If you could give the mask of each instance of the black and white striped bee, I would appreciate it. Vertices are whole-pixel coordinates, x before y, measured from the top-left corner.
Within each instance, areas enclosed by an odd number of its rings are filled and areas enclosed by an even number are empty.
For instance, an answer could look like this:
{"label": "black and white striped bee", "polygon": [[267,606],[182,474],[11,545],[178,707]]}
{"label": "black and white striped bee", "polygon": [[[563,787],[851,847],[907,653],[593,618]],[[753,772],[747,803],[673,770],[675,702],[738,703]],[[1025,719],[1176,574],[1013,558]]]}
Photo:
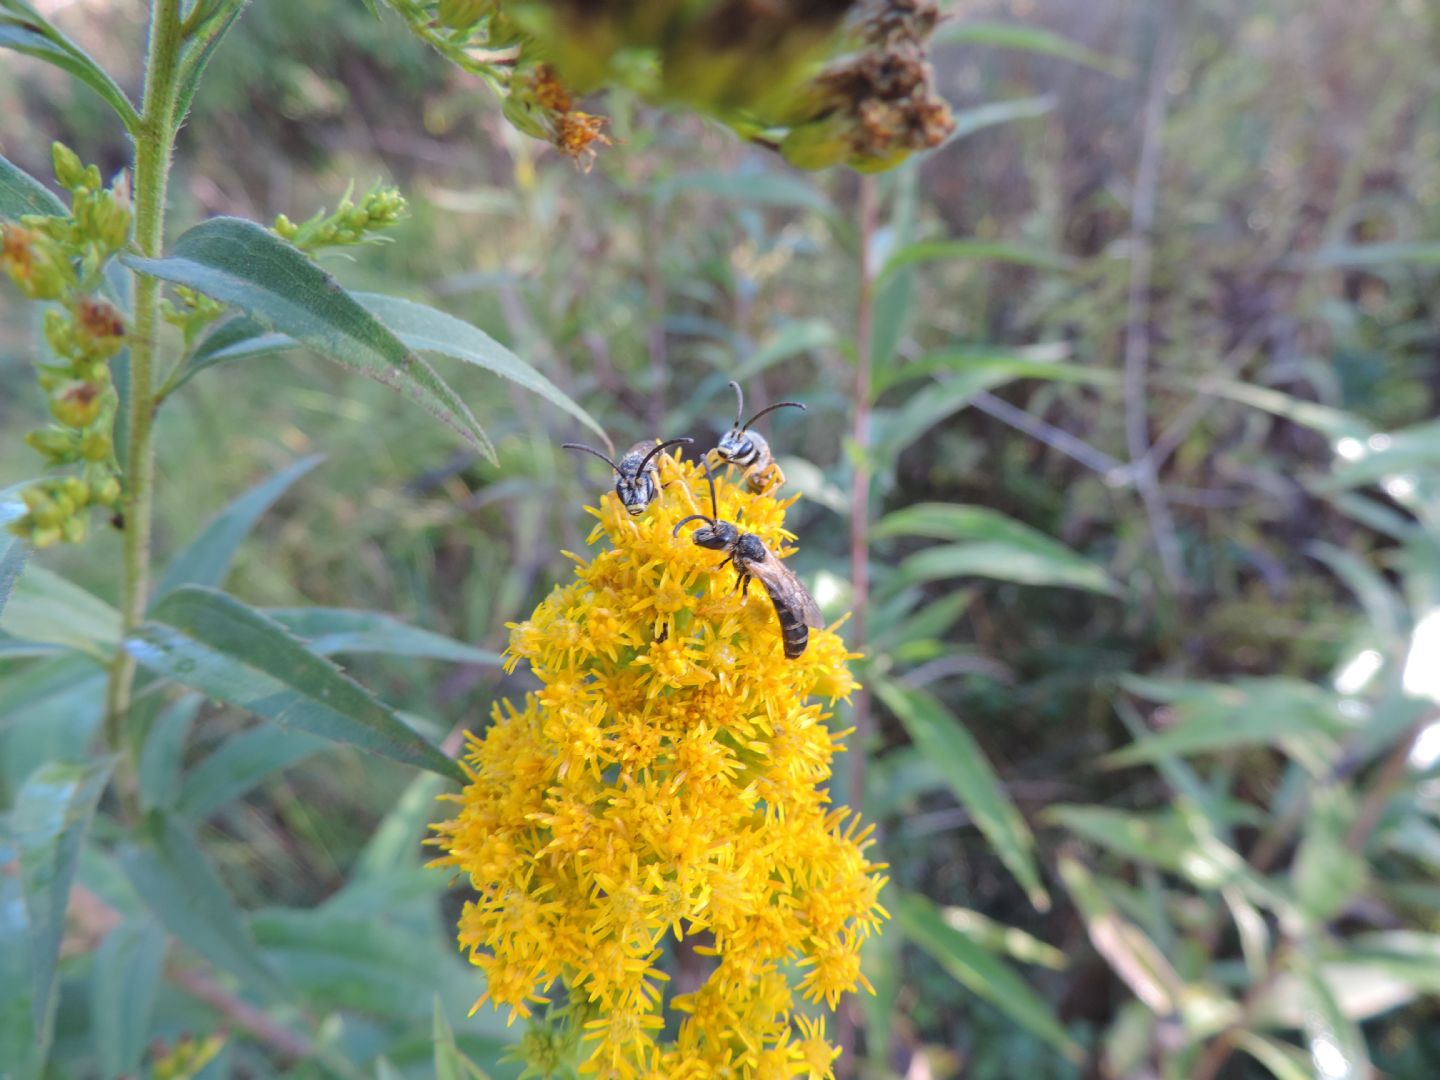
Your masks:
{"label": "black and white striped bee", "polygon": [[738,575],[737,587],[747,596],[751,577],[760,579],[772,603],[780,625],[785,657],[792,660],[801,656],[807,648],[810,628],[824,628],[825,622],[818,605],[798,578],[756,535],[742,532],[735,524],[719,519],[717,498],[713,475],[707,461],[705,467],[714,517],[699,514],[688,516],[676,524],[672,535],[678,536],[680,529],[690,522],[698,520],[708,523],[693,534],[692,541],[703,548],[727,552],[727,557],[716,569],[732,562]]}
{"label": "black and white striped bee", "polygon": [[651,441],[642,441],[629,448],[618,464],[601,452],[587,445],[564,443],[564,448],[586,452],[606,462],[616,473],[615,488],[616,495],[632,517],[643,513],[659,494],[658,470],[653,461],[659,453],[669,447],[680,444],[691,444],[695,441],[687,436],[655,444]]}
{"label": "black and white striped bee", "polygon": [[775,461],[767,441],[760,435],[749,430],[756,421],[770,412],[784,407],[807,408],[803,403],[792,401],[781,401],[762,410],[741,424],[744,402],[742,388],[732,379],[729,383],[737,395],[737,412],[734,425],[721,439],[712,452],[725,464],[733,464],[742,467],[744,482],[749,490],[758,494],[777,488],[784,483],[784,474]]}

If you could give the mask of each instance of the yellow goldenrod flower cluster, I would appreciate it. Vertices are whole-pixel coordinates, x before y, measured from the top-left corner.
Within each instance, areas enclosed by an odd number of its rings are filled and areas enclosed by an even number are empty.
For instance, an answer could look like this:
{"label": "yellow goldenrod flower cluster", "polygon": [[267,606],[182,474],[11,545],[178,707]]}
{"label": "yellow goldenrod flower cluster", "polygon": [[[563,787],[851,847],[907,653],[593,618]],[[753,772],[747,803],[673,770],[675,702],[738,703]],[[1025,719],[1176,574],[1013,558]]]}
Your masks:
{"label": "yellow goldenrod flower cluster", "polygon": [[[826,786],[842,734],[827,728],[826,705],[854,690],[845,644],[831,629],[814,631],[802,656],[786,660],[775,611],[762,588],[743,596],[718,553],[671,534],[681,518],[710,510],[703,469],[667,455],[658,458],[662,491],[642,516],[631,517],[612,493],[603,497],[590,542],[602,547],[512,632],[509,663],[527,662],[543,686],[520,706],[497,707],[493,724],[471,743],[457,816],[437,828],[438,864],[465,872],[477,894],[460,916],[459,941],[488,978],[484,999],[533,1022],[520,1048],[532,1075],[562,1075],[570,1067],[601,1077],[829,1077],[836,1055],[817,1013],[803,1012],[795,994],[833,1008],[843,993],[868,984],[860,969],[859,948],[887,915],[878,903],[883,867],[867,860],[870,835],[846,809],[831,807]],[[720,513],[781,552],[793,538],[783,527],[789,500],[752,492],[718,477]],[[703,981],[687,992],[666,991],[681,939],[704,964]]]}

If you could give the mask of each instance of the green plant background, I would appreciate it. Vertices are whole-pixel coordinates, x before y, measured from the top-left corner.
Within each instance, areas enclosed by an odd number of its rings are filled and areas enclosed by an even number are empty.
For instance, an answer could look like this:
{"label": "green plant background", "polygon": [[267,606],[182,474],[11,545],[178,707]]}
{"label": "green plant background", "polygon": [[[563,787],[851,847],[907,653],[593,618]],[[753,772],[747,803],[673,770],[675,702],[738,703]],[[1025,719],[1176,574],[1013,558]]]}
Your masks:
{"label": "green plant background", "polygon": [[[349,180],[395,182],[411,202],[392,243],[324,261],[350,290],[401,295],[456,315],[513,349],[616,436],[713,434],[730,422],[732,376],[758,401],[803,398],[806,415],[776,414],[768,431],[797,490],[798,570],[836,613],[848,607],[855,464],[872,472],[865,682],[875,693],[862,766],[840,765],[835,792],[881,825],[894,923],[866,962],[879,994],[851,1003],[852,1075],[1006,1077],[1200,1075],[1218,1043],[1237,1048],[1223,1076],[1320,1076],[1333,1046],[1349,1075],[1440,1073],[1440,834],[1433,766],[1405,756],[1436,705],[1403,686],[1416,623],[1440,598],[1440,308],[1440,16],[1425,3],[1288,0],[1194,4],[964,4],[939,34],[935,60],[962,137],[873,181],[874,229],[863,228],[854,174],[800,175],[716,128],[612,96],[613,145],[589,175],[505,127],[490,96],[357,2],[255,3],[216,55],[179,143],[167,239],[218,213],[265,221],[334,204]],[[151,1043],[229,1031],[203,1075],[462,1075],[458,1049],[494,1077],[519,1072],[501,1053],[516,1033],[472,1001],[481,988],[450,942],[463,889],[420,866],[442,778],[266,723],[197,695],[152,694],[141,800],[171,810],[137,841],[101,811],[79,856],[76,881],[121,917],[98,948],[66,933],[46,1076],[89,1076],[151,1068]],[[371,609],[446,639],[375,621],[362,641],[295,614],[290,627],[440,742],[528,686],[492,659],[582,543],[600,472],[558,446],[594,434],[541,397],[442,357],[435,362],[495,443],[493,464],[388,388],[295,349],[204,370],[167,401],[157,429],[157,568],[184,549],[219,511],[303,458],[324,455],[257,498],[223,586],[250,607]],[[94,665],[69,651],[25,650],[29,624],[10,607],[0,637],[0,800],[13,826],[38,778],[83,795],[93,775],[43,773],[92,737],[102,703]],[[54,138],[113,172],[129,148],[101,99],[53,69],[9,60],[0,74],[0,154],[43,178]],[[0,291],[0,489],[34,475],[22,435],[45,414],[31,368],[38,321],[10,289]],[[22,1077],[30,1060],[28,923],[8,869],[0,879],[0,1064]],[[56,17],[127,89],[138,87],[143,4],[76,3]],[[310,1048],[298,1063],[223,1017],[163,968],[207,970]],[[50,572],[114,604],[120,538],[102,527],[84,547],[32,555],[22,583]],[[1132,463],[1124,358],[1138,328],[1146,341],[1145,440],[1158,447],[1159,515]],[[856,298],[873,277],[872,446],[854,445]],[[1153,229],[1135,231],[1147,101],[1165,60]],[[1137,242],[1154,251],[1138,320],[1133,273]],[[1379,669],[1358,689],[1342,676],[1369,649]],[[0,837],[0,868],[17,865],[18,825]]]}

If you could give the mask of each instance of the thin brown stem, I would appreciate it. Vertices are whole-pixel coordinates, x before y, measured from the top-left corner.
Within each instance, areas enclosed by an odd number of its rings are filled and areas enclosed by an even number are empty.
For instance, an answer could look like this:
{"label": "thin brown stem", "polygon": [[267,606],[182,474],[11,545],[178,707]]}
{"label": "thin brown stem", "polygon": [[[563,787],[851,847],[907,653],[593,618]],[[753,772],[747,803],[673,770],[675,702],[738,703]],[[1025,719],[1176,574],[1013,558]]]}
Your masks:
{"label": "thin brown stem", "polygon": [[232,994],[202,970],[172,965],[166,969],[169,980],[212,1008],[226,1020],[281,1057],[294,1062],[312,1057],[314,1046],[309,1038],[283,1025],[264,1012]]}
{"label": "thin brown stem", "polygon": [[667,353],[665,322],[666,296],[659,254],[659,245],[656,239],[662,234],[657,212],[651,207],[646,218],[650,236],[649,242],[645,243],[644,270],[650,319],[647,336],[650,394],[647,419],[653,434],[663,438],[660,428],[664,421],[666,393]]}

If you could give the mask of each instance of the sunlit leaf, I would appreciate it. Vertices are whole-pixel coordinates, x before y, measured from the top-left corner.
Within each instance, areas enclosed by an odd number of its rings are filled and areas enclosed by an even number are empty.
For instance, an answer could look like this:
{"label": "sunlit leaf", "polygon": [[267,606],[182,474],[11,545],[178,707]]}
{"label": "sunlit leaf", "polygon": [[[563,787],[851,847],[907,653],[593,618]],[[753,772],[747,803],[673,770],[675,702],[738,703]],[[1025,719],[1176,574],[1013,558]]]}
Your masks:
{"label": "sunlit leaf", "polygon": [[461,435],[472,447],[494,460],[493,447],[468,407],[416,352],[405,345],[328,274],[295,247],[252,222],[220,216],[193,227],[180,237],[169,256],[157,260],[125,255],[121,260],[137,271],[196,290],[243,311],[271,331],[283,333],[319,353],[404,394]]}
{"label": "sunlit leaf", "polygon": [[158,601],[182,585],[219,586],[223,581],[241,544],[263,514],[289,487],[323,460],[323,455],[316,454],[300,459],[261,482],[232,501],[183,549],[172,559],[155,590],[154,601]]}
{"label": "sunlit leaf", "polygon": [[370,653],[444,660],[460,663],[499,666],[502,662],[500,655],[433,632],[409,625],[394,617],[380,612],[346,609],[316,608],[266,609],[264,613],[298,637],[305,639],[311,650],[323,655]]}
{"label": "sunlit leaf", "polygon": [[955,523],[963,516],[977,538],[972,541],[929,547],[903,560],[898,569],[899,581],[920,582],[974,576],[1031,585],[1070,587],[1117,596],[1121,590],[1103,568],[1042,533],[984,507],[956,507]]}
{"label": "sunlit leaf", "polygon": [[1078,1064],[1081,1057],[1080,1049],[1056,1018],[1046,1003],[1006,963],[965,933],[948,924],[933,904],[915,893],[900,893],[892,909],[899,929],[961,984]]}
{"label": "sunlit leaf", "polygon": [[1031,903],[1039,910],[1048,910],[1049,900],[1034,860],[1034,839],[1026,823],[1005,792],[980,747],[966,727],[934,697],[920,690],[907,690],[894,683],[882,680],[876,682],[876,691],[885,704],[903,724],[917,747],[941,769],[957,799],[970,812],[974,821],[1009,870],[1024,887]]}
{"label": "sunlit leaf", "polygon": [[11,830],[18,852],[18,864],[32,947],[33,1019],[38,1033],[46,1024],[71,888],[84,840],[114,762],[108,759],[86,765],[55,761],[43,765],[20,787],[11,816]]}
{"label": "sunlit leaf", "polygon": [[144,666],[215,699],[247,710],[263,718],[331,740],[344,742],[460,780],[464,777],[458,766],[399,719],[394,712],[327,660],[314,653],[278,623],[224,593],[187,585],[166,596],[152,611],[151,618],[127,638],[125,646]]}

